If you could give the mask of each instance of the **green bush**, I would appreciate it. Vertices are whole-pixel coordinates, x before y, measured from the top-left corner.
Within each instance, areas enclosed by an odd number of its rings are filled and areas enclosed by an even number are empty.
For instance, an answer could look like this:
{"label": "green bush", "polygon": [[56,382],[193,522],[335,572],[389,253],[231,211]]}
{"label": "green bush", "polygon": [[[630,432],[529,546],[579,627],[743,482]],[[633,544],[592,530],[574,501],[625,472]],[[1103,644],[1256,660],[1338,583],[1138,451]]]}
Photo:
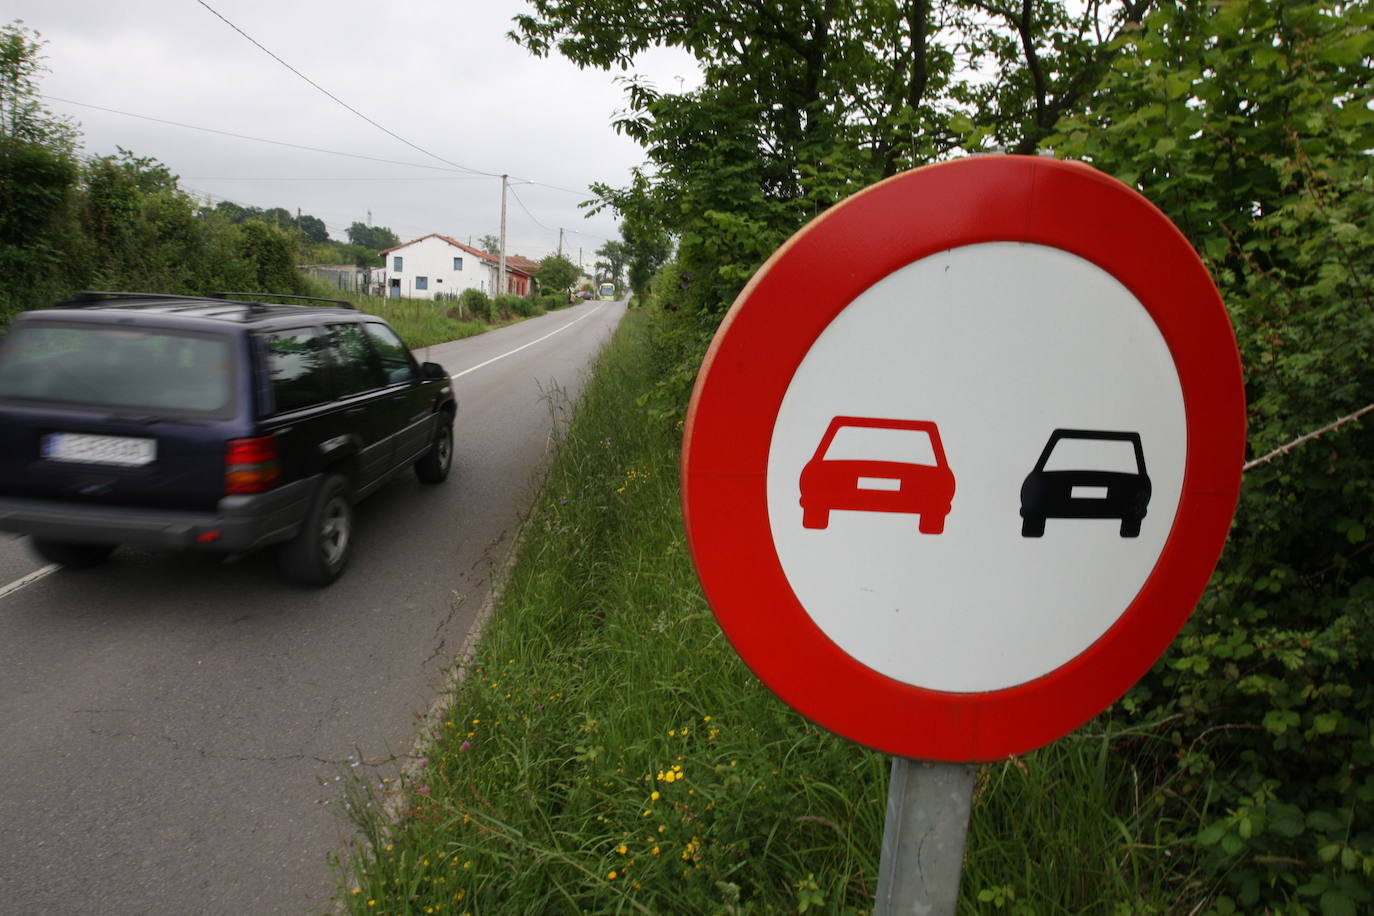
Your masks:
{"label": "green bush", "polygon": [[1172,795],[1177,806],[1204,812],[1181,833],[1226,888],[1217,912],[1369,913],[1374,893],[1374,524],[1374,423],[1352,421],[1276,455],[1276,451],[1374,402],[1374,162],[1374,113],[1366,104],[1374,8],[1292,0],[1240,0],[1218,5],[1166,4],[1148,18],[1086,117],[1062,123],[1056,152],[1090,161],[1141,190],[1170,216],[1205,258],[1230,310],[1246,372],[1250,460],[1227,550],[1209,589],[1172,650],[1126,699],[1125,708],[1171,741],[1155,761],[1160,772],[1181,775]]}
{"label": "green bush", "polygon": [[459,303],[461,311],[461,317],[471,320],[489,321],[492,317],[492,302],[490,298],[484,291],[477,289],[465,289],[459,296]]}
{"label": "green bush", "polygon": [[495,297],[493,304],[493,316],[495,320],[509,320],[514,317],[528,317],[534,313],[535,305],[533,301],[525,297],[507,294]]}

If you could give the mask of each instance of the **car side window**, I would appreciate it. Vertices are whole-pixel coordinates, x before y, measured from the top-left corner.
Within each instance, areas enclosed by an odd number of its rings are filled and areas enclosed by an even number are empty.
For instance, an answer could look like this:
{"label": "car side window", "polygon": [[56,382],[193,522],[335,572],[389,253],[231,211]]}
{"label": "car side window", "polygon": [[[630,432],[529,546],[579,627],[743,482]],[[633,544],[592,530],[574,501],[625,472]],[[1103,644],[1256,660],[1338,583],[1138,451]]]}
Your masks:
{"label": "car side window", "polygon": [[335,377],[339,396],[343,397],[379,388],[385,383],[380,366],[360,326],[356,324],[330,325],[330,333],[335,355]]}
{"label": "car side window", "polygon": [[330,399],[324,339],[317,329],[303,328],[270,333],[264,336],[270,385],[276,412],[283,412],[318,404]]}
{"label": "car side window", "polygon": [[366,331],[377,354],[388,384],[395,384],[412,380],[418,375],[411,352],[395,333],[387,326],[370,322],[365,325]]}

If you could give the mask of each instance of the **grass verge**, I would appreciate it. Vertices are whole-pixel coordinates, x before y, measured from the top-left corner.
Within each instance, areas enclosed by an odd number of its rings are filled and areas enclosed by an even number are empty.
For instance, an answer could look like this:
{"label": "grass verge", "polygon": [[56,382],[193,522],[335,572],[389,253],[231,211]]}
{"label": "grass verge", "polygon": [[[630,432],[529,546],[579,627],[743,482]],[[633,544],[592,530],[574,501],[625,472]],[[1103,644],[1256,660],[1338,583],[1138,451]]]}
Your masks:
{"label": "grass verge", "polygon": [[503,320],[505,313],[490,321],[459,318],[462,310],[458,302],[453,300],[431,300],[415,298],[391,298],[367,295],[359,292],[337,290],[317,281],[306,280],[309,295],[347,301],[363,312],[384,318],[397,332],[409,348],[413,350],[481,334],[486,331],[545,313],[547,309],[533,301],[524,302],[528,314],[512,314]]}
{"label": "grass verge", "polygon": [[[401,781],[357,783],[350,808],[364,838],[347,870],[342,899],[353,913],[867,913],[875,896],[889,759],[818,729],[779,702],[748,672],[713,621],[689,563],[678,507],[679,423],[651,418],[635,399],[672,366],[651,311],[631,311],[598,365],[557,450],[502,600],[419,768]],[[978,781],[960,912],[1144,914],[1182,912],[1204,897],[1157,814],[1167,789],[1133,770],[1105,721],[1041,752],[984,768]],[[395,823],[378,813],[398,800],[404,816]]]}
{"label": "grass verge", "polygon": [[391,325],[411,350],[481,334],[493,326],[477,320],[461,320],[448,314],[455,303],[418,299],[385,298],[351,291],[337,290],[317,281],[307,281],[310,295],[347,301],[363,312],[381,317]]}

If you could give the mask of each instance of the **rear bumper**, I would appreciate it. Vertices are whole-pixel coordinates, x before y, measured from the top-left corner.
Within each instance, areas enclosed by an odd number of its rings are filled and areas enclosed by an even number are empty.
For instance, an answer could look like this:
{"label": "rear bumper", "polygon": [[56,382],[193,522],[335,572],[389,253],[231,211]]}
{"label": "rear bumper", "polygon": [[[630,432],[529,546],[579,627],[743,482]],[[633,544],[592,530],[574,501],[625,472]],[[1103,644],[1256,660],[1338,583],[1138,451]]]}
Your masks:
{"label": "rear bumper", "polygon": [[66,502],[0,496],[0,530],[63,542],[129,545],[170,549],[195,549],[225,552],[242,552],[288,539],[295,534],[307,512],[317,484],[315,477],[281,487],[268,493],[222,498],[214,512],[203,512],[86,505]]}

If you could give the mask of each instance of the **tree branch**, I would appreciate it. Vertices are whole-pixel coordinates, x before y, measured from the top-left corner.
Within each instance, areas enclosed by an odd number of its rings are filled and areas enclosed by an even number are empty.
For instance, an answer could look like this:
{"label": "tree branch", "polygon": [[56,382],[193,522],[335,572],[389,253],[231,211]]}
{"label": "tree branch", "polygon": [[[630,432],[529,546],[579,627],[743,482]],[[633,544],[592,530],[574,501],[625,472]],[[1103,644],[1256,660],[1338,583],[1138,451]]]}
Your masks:
{"label": "tree branch", "polygon": [[1358,419],[1374,411],[1374,402],[1319,429],[1306,434],[1282,446],[1259,458],[1253,460],[1243,465],[1242,471],[1248,471],[1267,463],[1291,451],[1298,446],[1312,440],[1320,437]]}

